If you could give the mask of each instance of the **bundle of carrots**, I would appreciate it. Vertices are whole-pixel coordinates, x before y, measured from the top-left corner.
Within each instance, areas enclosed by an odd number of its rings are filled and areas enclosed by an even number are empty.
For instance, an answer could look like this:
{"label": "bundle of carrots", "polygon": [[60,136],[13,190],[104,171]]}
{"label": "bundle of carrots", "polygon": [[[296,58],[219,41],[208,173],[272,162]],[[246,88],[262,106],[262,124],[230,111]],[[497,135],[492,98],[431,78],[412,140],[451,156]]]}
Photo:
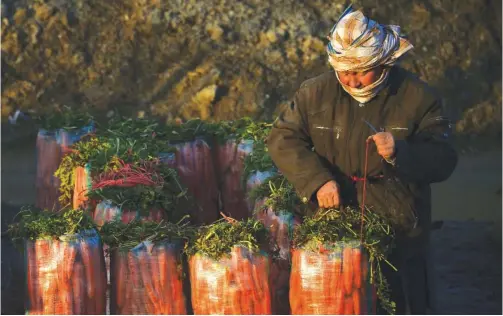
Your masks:
{"label": "bundle of carrots", "polygon": [[293,214],[291,208],[294,203],[298,203],[293,187],[285,184],[285,179],[279,175],[275,175],[265,179],[261,183],[252,189],[249,194],[250,200],[255,201],[254,217],[264,224],[270,235],[270,243],[272,247],[271,251],[276,254],[273,258],[271,268],[270,281],[273,285],[271,294],[272,298],[273,312],[276,314],[289,314],[288,296],[290,272],[290,252],[293,228],[298,223]]}
{"label": "bundle of carrots", "polygon": [[369,281],[369,260],[360,244],[356,241],[355,243],[340,243],[338,248],[328,250],[320,249],[319,253],[297,249],[293,251],[292,260],[292,269],[290,283],[290,302],[292,313],[296,315],[315,314],[358,315],[375,314],[376,300],[374,288]]}
{"label": "bundle of carrots", "polygon": [[234,247],[231,251],[231,258],[221,258],[218,262],[199,253],[191,257],[189,262],[191,282],[191,291],[193,308],[196,315],[204,314],[211,315],[271,315],[271,306],[268,275],[269,269],[269,260],[266,255],[250,253],[248,249],[241,247]]}
{"label": "bundle of carrots", "polygon": [[188,191],[194,198],[199,208],[189,211],[194,222],[200,224],[208,224],[218,220],[218,205],[219,197],[218,184],[215,173],[211,148],[204,139],[198,139],[194,141],[182,143],[176,145],[177,150],[175,154],[175,158],[171,165],[176,169],[183,185],[187,188]]}
{"label": "bundle of carrots", "polygon": [[394,268],[386,259],[392,244],[393,234],[390,224],[375,212],[364,212],[363,217],[360,210],[347,207],[341,210],[320,209],[313,215],[305,217],[302,223],[295,227],[293,240],[292,263],[292,269],[290,279],[290,305],[292,314],[336,314],[355,315],[375,313],[378,295],[383,308],[392,314],[394,310],[394,304],[389,297],[387,282],[381,271],[380,262],[385,262]]}
{"label": "bundle of carrots", "polygon": [[217,174],[220,184],[222,196],[223,208],[224,212],[230,216],[239,220],[241,219],[248,218],[251,214],[245,199],[245,188],[242,181],[244,169],[244,159],[252,151],[253,141],[242,140],[239,143],[235,140],[229,140],[224,143],[216,145],[217,158],[216,162]]}
{"label": "bundle of carrots", "polygon": [[186,315],[186,301],[183,289],[182,280],[181,255],[182,241],[189,234],[189,229],[183,225],[173,224],[163,222],[158,223],[134,221],[126,225],[120,222],[111,222],[102,227],[101,233],[105,241],[110,244],[111,260],[111,314]]}
{"label": "bundle of carrots", "polygon": [[271,314],[271,303],[269,277],[270,260],[268,255],[260,250],[267,244],[267,232],[261,223],[252,219],[238,221],[227,218],[211,225],[200,228],[188,248],[192,304],[195,314]]}
{"label": "bundle of carrots", "polygon": [[24,244],[25,254],[27,262],[26,271],[28,302],[26,306],[28,314],[63,314],[68,315],[77,314],[88,314],[93,315],[106,313],[106,279],[102,245],[100,238],[93,226],[92,221],[82,211],[72,210],[61,213],[49,213],[29,209],[23,211],[21,221],[11,226],[9,232],[15,242],[25,240]]}
{"label": "bundle of carrots", "polygon": [[54,133],[50,133],[46,131],[42,130],[38,133],[36,142],[37,154],[36,188],[36,206],[40,208],[52,210],[59,209],[58,199],[59,195],[59,179],[54,176],[54,173],[58,167],[61,159],[61,149],[57,141]]}

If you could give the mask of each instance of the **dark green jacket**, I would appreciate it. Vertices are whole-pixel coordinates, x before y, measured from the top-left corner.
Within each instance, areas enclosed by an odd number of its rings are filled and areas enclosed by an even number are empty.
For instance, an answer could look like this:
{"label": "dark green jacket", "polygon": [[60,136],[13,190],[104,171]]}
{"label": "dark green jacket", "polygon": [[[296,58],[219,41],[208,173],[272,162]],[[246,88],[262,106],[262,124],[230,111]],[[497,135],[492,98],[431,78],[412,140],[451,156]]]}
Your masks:
{"label": "dark green jacket", "polygon": [[361,202],[363,184],[351,177],[363,177],[366,139],[375,133],[363,120],[370,122],[376,129],[390,132],[394,135],[396,146],[396,166],[386,163],[377,153],[375,145],[371,144],[368,163],[368,185],[366,205],[392,219],[396,226],[410,233],[414,225],[421,231],[428,230],[431,223],[431,193],[430,184],[446,180],[452,173],[457,163],[457,153],[448,143],[452,125],[444,115],[441,100],[433,90],[411,73],[399,67],[392,67],[387,87],[368,103],[361,105],[343,90],[332,70],[304,82],[296,93],[290,106],[286,107],[275,122],[267,143],[270,154],[277,167],[294,186],[304,200],[316,201],[316,192],[327,181],[334,179],[340,186],[343,206],[358,206]]}

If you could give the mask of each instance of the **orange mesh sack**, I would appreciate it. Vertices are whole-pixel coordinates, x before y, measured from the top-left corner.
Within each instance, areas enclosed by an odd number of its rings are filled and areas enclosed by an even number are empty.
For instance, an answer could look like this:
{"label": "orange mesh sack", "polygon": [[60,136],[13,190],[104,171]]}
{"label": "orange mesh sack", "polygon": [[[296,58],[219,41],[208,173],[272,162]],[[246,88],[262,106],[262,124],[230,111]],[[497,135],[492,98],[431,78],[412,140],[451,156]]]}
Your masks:
{"label": "orange mesh sack", "polygon": [[371,284],[369,275],[370,265],[368,258],[360,241],[339,242],[332,246],[321,247],[320,251],[316,252],[300,249],[294,249],[292,255],[292,268],[290,280],[290,304],[292,314],[297,315],[305,314],[342,315],[356,315],[375,314],[377,297],[374,288]]}
{"label": "orange mesh sack", "polygon": [[38,239],[34,241],[26,241],[25,250],[27,281],[27,314],[40,314],[49,315],[54,314],[77,315],[82,314],[93,315],[106,313],[106,287],[107,289],[103,251],[101,241],[95,230],[86,230],[79,234],[61,236],[59,240],[51,239]]}
{"label": "orange mesh sack", "polygon": [[208,224],[212,223],[218,219],[218,197],[219,195],[217,179],[215,173],[211,148],[205,140],[201,139],[196,139],[195,141],[183,143],[176,145],[177,150],[174,159],[170,159],[168,164],[176,169],[182,183],[187,189],[189,194],[195,198],[198,208],[190,211],[191,219],[198,224]]}
{"label": "orange mesh sack", "polygon": [[253,150],[253,140],[242,140],[239,144],[234,140],[229,140],[222,144],[218,144],[216,148],[217,156],[217,167],[218,177],[220,184],[222,196],[223,208],[224,212],[230,216],[239,220],[247,218],[251,215],[251,211],[245,198],[245,188],[243,184],[244,162],[245,157]]}
{"label": "orange mesh sack", "polygon": [[179,245],[167,242],[156,242],[144,241],[128,251],[114,250],[111,255],[111,313],[123,315],[131,314],[136,315],[186,315],[186,302],[182,284],[182,275]]}
{"label": "orange mesh sack", "polygon": [[255,216],[266,228],[269,232],[273,252],[278,254],[272,259],[269,279],[271,286],[272,310],[274,314],[290,314],[288,292],[289,288],[290,270],[290,247],[294,224],[294,217],[292,213],[282,212],[278,215],[269,207],[256,212]]}
{"label": "orange mesh sack", "polygon": [[56,137],[56,133],[44,130],[40,130],[38,133],[36,143],[37,152],[36,191],[36,206],[42,209],[54,210],[59,209],[58,203],[59,193],[59,179],[53,175],[58,168],[61,158],[61,149]]}
{"label": "orange mesh sack", "polygon": [[201,254],[191,256],[189,262],[192,304],[195,315],[215,315],[219,314],[228,315],[271,315],[271,302],[269,284],[269,257],[263,253],[253,253],[243,247],[233,247],[230,258],[224,257],[217,261]]}

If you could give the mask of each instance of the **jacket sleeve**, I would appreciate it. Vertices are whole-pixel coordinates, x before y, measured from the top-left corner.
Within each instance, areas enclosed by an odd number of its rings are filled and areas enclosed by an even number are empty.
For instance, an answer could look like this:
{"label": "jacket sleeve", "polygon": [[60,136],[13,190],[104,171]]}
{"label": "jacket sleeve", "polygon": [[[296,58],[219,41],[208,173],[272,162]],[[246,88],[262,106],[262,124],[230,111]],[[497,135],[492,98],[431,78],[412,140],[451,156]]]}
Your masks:
{"label": "jacket sleeve", "polygon": [[442,103],[441,99],[437,99],[425,107],[419,120],[415,125],[415,131],[411,137],[405,141],[396,141],[396,157],[394,169],[396,170],[397,174],[408,181],[420,183],[432,183],[441,182],[447,179],[453,172],[457,164],[458,158],[457,153],[448,140],[452,129],[450,121],[444,114]]}
{"label": "jacket sleeve", "polygon": [[304,110],[306,105],[301,93],[297,92],[292,102],[280,114],[274,123],[267,141],[268,149],[272,159],[278,168],[297,190],[301,198],[305,202],[311,200],[318,189],[324,184],[333,179],[331,172],[324,166],[317,153],[311,149],[313,145],[308,129],[308,125],[306,115]]}

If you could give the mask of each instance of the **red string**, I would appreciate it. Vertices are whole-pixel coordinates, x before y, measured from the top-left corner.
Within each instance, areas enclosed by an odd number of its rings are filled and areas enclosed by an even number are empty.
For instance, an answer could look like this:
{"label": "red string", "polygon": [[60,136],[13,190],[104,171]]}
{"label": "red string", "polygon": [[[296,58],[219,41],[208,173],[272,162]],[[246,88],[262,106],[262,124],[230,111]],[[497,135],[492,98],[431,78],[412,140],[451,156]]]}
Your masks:
{"label": "red string", "polygon": [[365,159],[364,164],[363,188],[362,198],[361,211],[361,225],[360,227],[361,241],[363,244],[363,235],[364,215],[365,208],[366,194],[367,182],[368,164],[368,160],[369,146],[372,139],[368,138],[366,141]]}

